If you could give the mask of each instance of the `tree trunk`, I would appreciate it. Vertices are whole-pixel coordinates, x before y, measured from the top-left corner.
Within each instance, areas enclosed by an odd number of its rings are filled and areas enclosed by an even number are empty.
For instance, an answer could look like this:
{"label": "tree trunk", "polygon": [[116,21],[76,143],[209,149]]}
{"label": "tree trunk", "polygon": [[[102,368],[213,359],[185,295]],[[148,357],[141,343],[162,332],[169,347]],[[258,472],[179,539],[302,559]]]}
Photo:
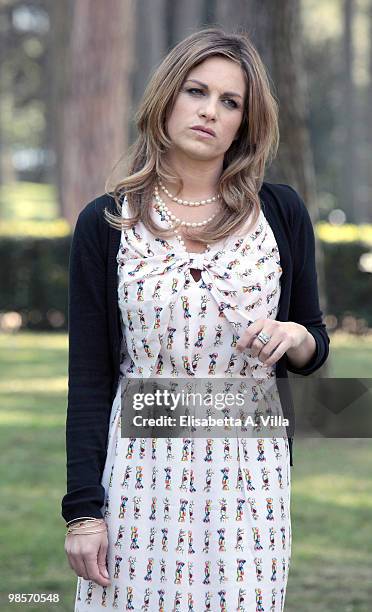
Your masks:
{"label": "tree trunk", "polygon": [[134,4],[132,0],[111,0],[105,3],[98,0],[75,0],[73,14],[71,40],[69,89],[65,106],[63,136],[62,177],[62,200],[67,219],[74,225],[78,213],[87,202],[105,192],[105,182],[114,164],[126,149],[129,96],[128,84],[132,61],[133,19]]}
{"label": "tree trunk", "polygon": [[186,2],[183,0],[175,0],[171,5],[172,12],[171,15],[171,45],[174,45],[194,32],[202,26],[205,13],[203,3],[199,0],[189,0]]}
{"label": "tree trunk", "polygon": [[[369,151],[372,141],[372,107],[370,102],[372,98],[372,0],[370,2],[368,9],[369,31],[369,35],[368,39],[369,45],[368,71],[369,75],[368,85],[366,89],[364,108],[364,123],[367,128],[365,152]],[[365,154],[366,165],[365,180],[367,192],[367,196],[365,199],[365,203],[364,222],[372,222],[372,213],[370,204],[372,201],[372,156]]]}
{"label": "tree trunk", "polygon": [[[136,33],[135,42],[135,56],[132,86],[132,110],[135,111],[145,89],[148,80],[152,72],[160,62],[167,50],[169,33],[167,26],[168,18],[167,4],[166,0],[137,0],[136,9],[136,22],[135,29]],[[130,143],[136,138],[136,130],[133,119],[129,127],[130,131]]]}
{"label": "tree trunk", "polygon": [[63,135],[64,131],[63,118],[63,111],[65,104],[66,85],[69,81],[70,74],[67,50],[70,46],[73,8],[73,0],[68,0],[64,3],[56,2],[51,4],[49,13],[51,23],[50,34],[50,53],[47,62],[47,69],[49,81],[50,102],[47,107],[48,143],[54,152],[57,162],[54,166],[51,179],[56,188],[57,198],[60,204],[60,215],[67,218],[68,212],[64,210],[65,201],[62,196],[62,163],[58,163],[63,159]]}
{"label": "tree trunk", "polygon": [[355,161],[355,95],[353,75],[353,48],[352,27],[354,8],[354,0],[344,0],[343,12],[344,24],[343,49],[344,77],[344,124],[345,128],[343,152],[343,182],[344,206],[348,222],[356,222],[355,183],[355,170],[356,166]]}

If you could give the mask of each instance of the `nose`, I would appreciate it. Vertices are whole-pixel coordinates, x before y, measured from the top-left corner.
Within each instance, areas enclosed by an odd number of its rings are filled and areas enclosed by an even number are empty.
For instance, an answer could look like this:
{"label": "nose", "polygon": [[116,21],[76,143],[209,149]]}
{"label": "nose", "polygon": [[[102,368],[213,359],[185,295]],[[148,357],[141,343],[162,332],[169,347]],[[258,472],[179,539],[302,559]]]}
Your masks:
{"label": "nose", "polygon": [[203,116],[210,118],[208,119],[213,119],[216,117],[217,107],[217,101],[213,101],[212,98],[208,98],[210,99],[205,99],[205,100],[200,111],[200,115]]}

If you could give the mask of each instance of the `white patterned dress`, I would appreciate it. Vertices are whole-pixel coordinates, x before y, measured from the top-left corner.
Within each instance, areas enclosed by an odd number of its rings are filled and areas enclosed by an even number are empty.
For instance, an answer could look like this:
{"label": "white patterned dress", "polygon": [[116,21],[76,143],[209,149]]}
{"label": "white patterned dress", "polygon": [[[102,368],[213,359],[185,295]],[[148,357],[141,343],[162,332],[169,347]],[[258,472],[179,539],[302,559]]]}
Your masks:
{"label": "white patterned dress", "polygon": [[[197,437],[121,437],[121,393],[128,379],[152,377],[220,379],[227,390],[229,381],[243,389],[252,406],[266,406],[266,414],[280,414],[272,410],[279,402],[278,396],[269,391],[275,385],[275,366],[266,367],[246,349],[241,353],[234,348],[238,338],[251,322],[259,318],[275,318],[279,302],[281,269],[278,248],[272,231],[262,211],[253,231],[232,235],[200,254],[187,253],[175,237],[167,240],[156,238],[139,222],[132,229],[122,231],[118,256],[118,295],[123,334],[120,381],[111,412],[107,456],[102,482],[107,494],[103,510],[109,533],[108,569],[112,585],[105,588],[91,581],[78,578],[75,612],[106,610],[126,610],[160,612],[274,612],[283,610],[291,555],[290,486],[289,446],[286,433],[280,435],[247,437],[244,429],[226,428],[226,435]],[[169,227],[156,205],[151,211],[158,225]],[[190,268],[201,269],[200,282],[193,279]],[[123,203],[123,216],[130,216],[126,198]]]}

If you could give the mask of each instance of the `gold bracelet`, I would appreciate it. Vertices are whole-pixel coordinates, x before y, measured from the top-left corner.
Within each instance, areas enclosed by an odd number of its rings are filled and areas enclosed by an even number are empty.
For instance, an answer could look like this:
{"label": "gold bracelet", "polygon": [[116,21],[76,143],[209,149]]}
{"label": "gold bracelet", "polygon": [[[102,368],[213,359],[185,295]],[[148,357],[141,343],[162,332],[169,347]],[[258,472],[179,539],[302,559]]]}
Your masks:
{"label": "gold bracelet", "polygon": [[101,531],[103,531],[108,528],[104,520],[100,521],[102,522],[92,525],[84,524],[80,526],[78,525],[73,525],[67,528],[67,533],[86,533],[93,529],[97,528]]}
{"label": "gold bracelet", "polygon": [[93,525],[100,524],[105,521],[104,520],[103,518],[98,519],[92,518],[88,519],[84,519],[80,521],[76,521],[72,524],[66,524],[66,527],[74,528],[78,526],[83,526],[87,525],[91,526]]}
{"label": "gold bracelet", "polygon": [[101,529],[86,531],[80,532],[75,530],[73,531],[67,530],[65,535],[81,535],[98,533],[102,533],[108,530],[104,527],[105,528]]}
{"label": "gold bracelet", "polygon": [[105,524],[105,523],[103,520],[102,522],[90,524],[86,523],[80,523],[76,525],[72,525],[67,528],[67,529],[71,531],[82,530],[98,527],[99,527]]}
{"label": "gold bracelet", "polygon": [[89,533],[94,529],[97,527],[98,531],[103,531],[107,530],[107,526],[106,525],[102,526],[103,527],[96,525],[98,526],[86,527],[87,528],[80,527],[82,528],[76,528],[72,529],[71,527],[67,528],[66,535],[68,534],[81,533],[79,534]]}
{"label": "gold bracelet", "polygon": [[94,517],[77,517],[76,519],[72,519],[71,521],[66,522],[66,527],[73,523],[77,523],[79,521],[87,520],[92,521],[96,520],[100,520],[102,519],[97,519]]}

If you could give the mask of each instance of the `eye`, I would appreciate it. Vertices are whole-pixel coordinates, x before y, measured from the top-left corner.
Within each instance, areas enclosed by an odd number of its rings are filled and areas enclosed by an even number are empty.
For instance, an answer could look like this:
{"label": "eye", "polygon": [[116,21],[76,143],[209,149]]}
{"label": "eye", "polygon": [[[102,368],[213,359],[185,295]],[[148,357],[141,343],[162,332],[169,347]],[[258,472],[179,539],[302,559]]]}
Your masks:
{"label": "eye", "polygon": [[238,108],[238,105],[234,100],[230,99],[226,99],[227,102],[231,102],[233,104],[232,108]]}
{"label": "eye", "polygon": [[[185,90],[187,91],[187,92],[192,94],[192,92],[194,92],[203,93],[201,89],[197,88],[189,88]],[[238,105],[234,100],[230,99],[223,100],[232,104],[232,107],[230,104],[230,108],[238,108]]]}
{"label": "eye", "polygon": [[201,90],[198,88],[190,88],[185,90],[190,93],[194,91],[196,91],[200,93],[201,93]]}

